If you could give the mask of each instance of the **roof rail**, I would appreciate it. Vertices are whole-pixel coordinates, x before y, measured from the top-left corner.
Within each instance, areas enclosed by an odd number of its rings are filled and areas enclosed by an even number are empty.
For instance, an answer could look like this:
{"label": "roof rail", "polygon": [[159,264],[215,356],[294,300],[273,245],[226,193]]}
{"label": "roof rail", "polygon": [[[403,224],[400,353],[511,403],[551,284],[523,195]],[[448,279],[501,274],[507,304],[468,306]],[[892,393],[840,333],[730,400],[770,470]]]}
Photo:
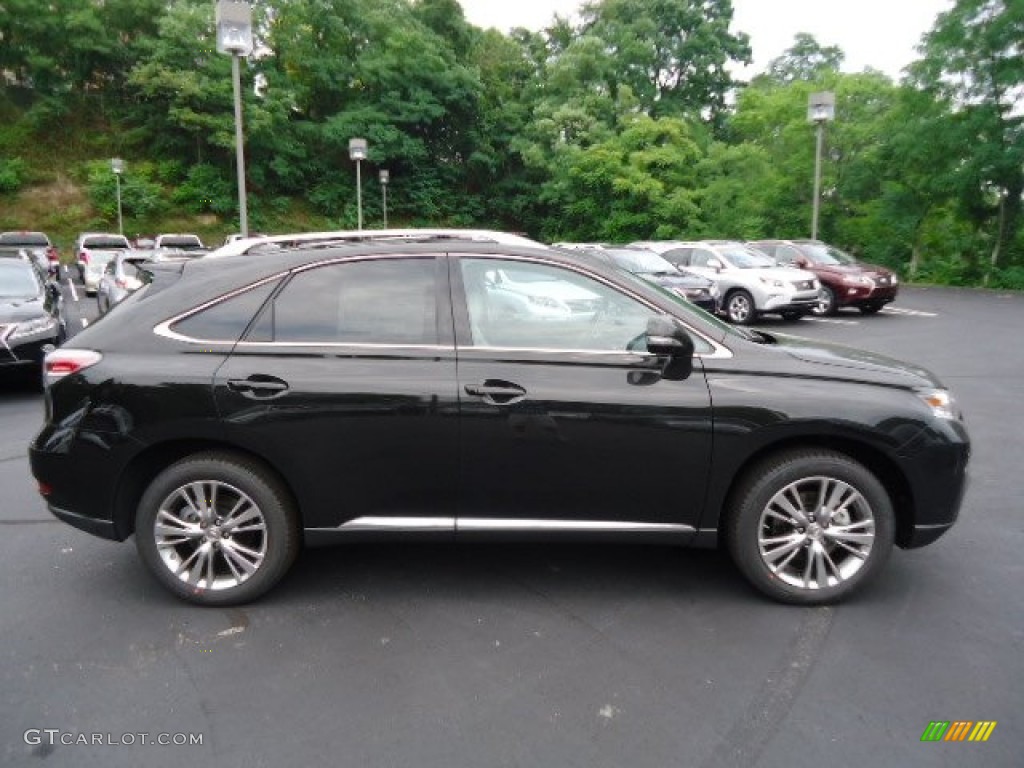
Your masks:
{"label": "roof rail", "polygon": [[205,258],[213,258],[241,254],[270,247],[285,248],[308,246],[321,247],[350,243],[385,242],[432,242],[455,241],[484,242],[531,247],[548,247],[543,244],[520,235],[491,230],[451,229],[423,229],[352,230],[272,235],[237,240],[211,252]]}

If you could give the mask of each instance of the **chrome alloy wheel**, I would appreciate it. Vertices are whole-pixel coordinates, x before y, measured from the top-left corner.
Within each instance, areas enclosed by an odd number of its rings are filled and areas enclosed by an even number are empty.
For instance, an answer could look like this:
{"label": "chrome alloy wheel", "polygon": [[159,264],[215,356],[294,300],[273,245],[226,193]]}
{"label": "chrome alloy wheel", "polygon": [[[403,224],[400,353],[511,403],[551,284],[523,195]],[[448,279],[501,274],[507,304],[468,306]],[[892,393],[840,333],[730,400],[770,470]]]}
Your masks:
{"label": "chrome alloy wheel", "polygon": [[727,301],[726,309],[726,313],[729,320],[736,324],[742,325],[747,323],[752,320],[754,309],[752,301],[749,295],[742,291],[738,291],[730,296]]}
{"label": "chrome alloy wheel", "polygon": [[870,505],[859,491],[844,481],[831,477],[816,476],[800,479],[786,486],[772,497],[761,513],[758,526],[758,551],[766,567],[779,579],[789,585],[806,590],[816,590],[840,585],[858,573],[867,561],[875,541],[875,519]]}
{"label": "chrome alloy wheel", "polygon": [[268,539],[266,518],[258,505],[246,494],[234,486],[216,480],[199,480],[178,487],[167,496],[159,506],[153,528],[153,534],[159,556],[169,572],[186,584],[205,590],[222,590],[236,587],[245,582],[259,570],[267,554]]}

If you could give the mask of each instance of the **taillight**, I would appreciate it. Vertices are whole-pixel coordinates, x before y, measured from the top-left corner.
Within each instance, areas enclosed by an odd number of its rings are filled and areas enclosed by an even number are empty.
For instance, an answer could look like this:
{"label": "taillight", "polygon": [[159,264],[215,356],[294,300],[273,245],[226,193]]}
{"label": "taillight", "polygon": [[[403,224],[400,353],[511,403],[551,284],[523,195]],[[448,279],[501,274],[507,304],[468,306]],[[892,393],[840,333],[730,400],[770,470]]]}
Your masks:
{"label": "taillight", "polygon": [[55,247],[52,246],[47,249],[47,256],[50,261],[59,261],[59,255]]}
{"label": "taillight", "polygon": [[115,278],[115,284],[118,288],[125,289],[126,287],[126,283],[125,279],[121,278]]}
{"label": "taillight", "polygon": [[79,254],[79,260],[84,263],[89,263],[89,256],[87,252],[83,250]]}
{"label": "taillight", "polygon": [[49,386],[58,380],[72,374],[79,372],[100,362],[102,355],[96,351],[84,349],[57,349],[49,352],[45,355],[43,367],[44,375],[44,385]]}

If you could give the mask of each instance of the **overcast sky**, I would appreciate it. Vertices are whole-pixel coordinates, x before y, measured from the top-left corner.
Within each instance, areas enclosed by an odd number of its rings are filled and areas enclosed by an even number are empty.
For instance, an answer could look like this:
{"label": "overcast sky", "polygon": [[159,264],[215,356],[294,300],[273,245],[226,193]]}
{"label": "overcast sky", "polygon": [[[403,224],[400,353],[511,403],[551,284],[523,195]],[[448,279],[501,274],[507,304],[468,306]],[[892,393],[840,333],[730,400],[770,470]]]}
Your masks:
{"label": "overcast sky", "polygon": [[[869,66],[883,71],[898,80],[901,69],[917,58],[915,48],[923,34],[931,28],[937,15],[952,6],[952,0],[733,0],[734,16],[733,31],[744,31],[750,36],[754,62],[751,68],[740,73],[740,77],[749,77],[763,70],[767,63],[790,47],[797,32],[809,32],[823,45],[838,45],[846,54],[845,71],[860,71]],[[479,27],[496,27],[504,31],[519,26],[537,30],[545,27],[555,14],[572,15],[582,4],[580,0],[460,0],[469,21]]]}

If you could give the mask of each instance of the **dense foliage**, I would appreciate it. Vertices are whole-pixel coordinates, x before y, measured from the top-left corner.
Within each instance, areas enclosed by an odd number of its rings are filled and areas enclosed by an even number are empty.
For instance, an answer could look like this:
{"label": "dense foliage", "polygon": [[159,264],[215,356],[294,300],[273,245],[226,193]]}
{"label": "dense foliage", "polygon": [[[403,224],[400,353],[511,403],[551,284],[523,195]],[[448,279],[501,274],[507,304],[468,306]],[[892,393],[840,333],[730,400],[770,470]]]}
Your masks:
{"label": "dense foliage", "polygon": [[[1001,0],[957,0],[921,42],[920,57],[899,85],[880,72],[842,73],[843,51],[799,34],[790,50],[749,83],[736,83],[731,73],[750,58],[749,38],[733,28],[731,0],[590,0],[576,23],[556,17],[544,32],[480,30],[466,22],[457,0],[257,0],[254,4],[258,50],[244,63],[246,147],[252,221],[258,228],[297,201],[336,227],[356,224],[354,170],[347,154],[350,137],[365,136],[371,148],[363,173],[366,220],[372,227],[381,217],[377,169],[390,170],[389,218],[393,223],[497,226],[552,240],[615,240],[679,237],[800,237],[809,234],[815,130],[805,119],[808,94],[825,89],[837,93],[837,119],[826,130],[821,237],[925,280],[1023,287],[1024,97],[1024,3]],[[93,223],[114,217],[113,182],[102,158],[121,154],[129,163],[123,186],[125,217],[142,221],[177,211],[212,217],[229,230],[236,215],[230,58],[215,53],[212,0],[49,0],[42,14],[37,0],[2,0],[0,15],[0,226],[15,226],[3,217],[3,203],[60,170],[88,189]],[[52,158],[74,158],[74,167],[52,168]]]}

